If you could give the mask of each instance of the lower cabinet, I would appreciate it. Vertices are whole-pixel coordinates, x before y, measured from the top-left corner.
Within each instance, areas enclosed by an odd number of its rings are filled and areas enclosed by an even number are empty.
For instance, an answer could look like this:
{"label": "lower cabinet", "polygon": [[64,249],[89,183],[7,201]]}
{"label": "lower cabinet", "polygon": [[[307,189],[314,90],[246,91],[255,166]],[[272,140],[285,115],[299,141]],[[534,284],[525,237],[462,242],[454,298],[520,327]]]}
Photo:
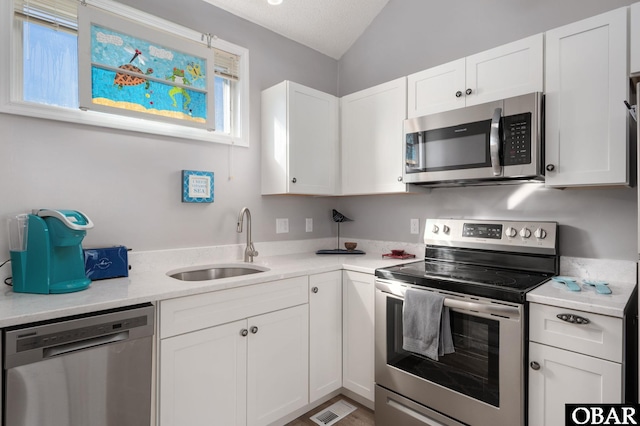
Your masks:
{"label": "lower cabinet", "polygon": [[374,314],[375,292],[375,275],[343,270],[343,387],[373,402],[375,389],[374,382]]}
{"label": "lower cabinet", "polygon": [[313,275],[309,277],[310,292],[309,297],[309,343],[310,347],[309,360],[309,396],[310,402],[316,401],[342,386],[342,271],[333,271],[325,273]]}
{"label": "lower cabinet", "polygon": [[624,403],[623,390],[623,319],[534,303],[531,303],[530,308],[529,380],[528,414],[530,426],[552,426],[564,424],[566,403],[582,404],[595,403]]}
{"label": "lower cabinet", "polygon": [[565,414],[565,404],[569,403],[584,404],[595,403],[622,403],[622,368],[621,364],[557,348],[536,343],[530,343],[529,353],[531,359],[539,365],[539,370],[530,371],[529,378],[529,426],[551,426],[564,424]]}
{"label": "lower cabinet", "polygon": [[[308,276],[162,301],[160,307],[159,426],[235,425],[267,425],[308,404],[309,386],[309,333]],[[187,324],[196,329],[190,332]],[[222,317],[220,310],[226,310]]]}

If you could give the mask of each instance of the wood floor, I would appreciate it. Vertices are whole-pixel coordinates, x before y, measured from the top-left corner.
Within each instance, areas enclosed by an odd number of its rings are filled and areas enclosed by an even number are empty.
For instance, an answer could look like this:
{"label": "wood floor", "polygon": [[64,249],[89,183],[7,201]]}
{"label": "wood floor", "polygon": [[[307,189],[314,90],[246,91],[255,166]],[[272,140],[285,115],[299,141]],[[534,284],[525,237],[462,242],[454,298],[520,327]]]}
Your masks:
{"label": "wood floor", "polygon": [[348,403],[357,407],[357,409],[346,417],[335,423],[335,426],[375,426],[373,411],[350,399],[343,395],[339,395],[334,398],[321,405],[315,409],[310,411],[302,416],[287,424],[286,426],[319,426],[308,417],[310,417],[323,410],[329,406],[342,399]]}

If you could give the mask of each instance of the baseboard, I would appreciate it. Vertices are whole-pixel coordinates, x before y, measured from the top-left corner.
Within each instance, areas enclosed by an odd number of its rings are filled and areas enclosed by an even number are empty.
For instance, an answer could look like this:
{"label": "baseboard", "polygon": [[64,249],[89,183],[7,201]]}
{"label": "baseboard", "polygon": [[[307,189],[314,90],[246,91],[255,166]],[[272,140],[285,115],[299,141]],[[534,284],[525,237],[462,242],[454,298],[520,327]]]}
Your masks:
{"label": "baseboard", "polygon": [[299,417],[323,404],[333,398],[341,394],[342,389],[338,389],[325,396],[309,404],[270,424],[267,426],[282,426],[294,420]]}
{"label": "baseboard", "polygon": [[350,390],[345,388],[341,388],[339,393],[368,408],[374,411],[375,406],[374,402]]}

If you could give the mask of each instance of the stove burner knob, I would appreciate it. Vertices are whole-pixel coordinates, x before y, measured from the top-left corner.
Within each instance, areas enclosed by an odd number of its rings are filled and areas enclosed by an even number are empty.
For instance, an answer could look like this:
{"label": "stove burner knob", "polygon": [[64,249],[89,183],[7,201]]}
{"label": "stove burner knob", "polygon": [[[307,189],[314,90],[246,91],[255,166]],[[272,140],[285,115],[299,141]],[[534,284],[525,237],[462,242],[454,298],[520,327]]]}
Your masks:
{"label": "stove burner knob", "polygon": [[433,234],[434,233],[438,233],[439,232],[439,228],[438,225],[434,225],[432,229]]}
{"label": "stove burner knob", "polygon": [[531,231],[527,228],[523,228],[520,232],[520,236],[525,239],[529,238],[531,235]]}
{"label": "stove burner knob", "polygon": [[508,227],[505,231],[505,235],[509,238],[513,238],[517,235],[517,231],[516,229],[512,227]]}
{"label": "stove burner knob", "polygon": [[443,233],[448,234],[449,234],[450,230],[450,229],[447,225],[443,225],[442,229]]}
{"label": "stove burner knob", "polygon": [[543,239],[546,238],[547,234],[548,233],[544,230],[545,229],[539,228],[534,232],[534,236],[539,239]]}

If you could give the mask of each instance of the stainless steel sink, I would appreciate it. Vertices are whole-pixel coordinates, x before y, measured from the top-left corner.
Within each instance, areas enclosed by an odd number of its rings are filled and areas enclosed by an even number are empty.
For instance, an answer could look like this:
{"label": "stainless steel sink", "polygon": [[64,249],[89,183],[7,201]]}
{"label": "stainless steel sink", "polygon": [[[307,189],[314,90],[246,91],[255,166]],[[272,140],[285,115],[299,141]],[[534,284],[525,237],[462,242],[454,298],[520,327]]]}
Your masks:
{"label": "stainless steel sink", "polygon": [[235,277],[258,273],[267,271],[270,269],[256,265],[236,264],[228,264],[226,265],[218,265],[203,267],[199,267],[198,269],[184,270],[176,272],[171,271],[167,274],[172,278],[184,281],[200,281],[211,280]]}

